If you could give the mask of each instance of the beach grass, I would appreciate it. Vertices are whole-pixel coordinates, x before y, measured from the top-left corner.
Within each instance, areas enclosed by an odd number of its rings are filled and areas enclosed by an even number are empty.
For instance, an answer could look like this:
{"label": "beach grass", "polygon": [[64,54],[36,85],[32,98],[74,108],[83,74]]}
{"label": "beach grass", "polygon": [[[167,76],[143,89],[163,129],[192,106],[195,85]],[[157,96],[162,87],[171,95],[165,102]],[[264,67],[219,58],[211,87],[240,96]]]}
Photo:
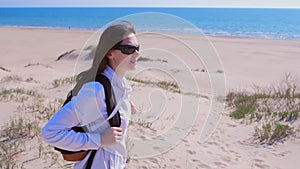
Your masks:
{"label": "beach grass", "polygon": [[[0,91],[0,100],[4,102],[15,102],[19,105],[17,109],[18,115],[14,117],[7,123],[1,126],[0,131],[0,168],[10,169],[17,168],[24,168],[23,163],[19,164],[17,160],[19,155],[27,151],[32,148],[27,146],[27,141],[35,139],[41,140],[40,136],[41,130],[40,126],[41,122],[49,120],[54,113],[59,109],[64,101],[63,99],[51,99],[40,93],[35,90],[33,90],[22,88],[2,88]],[[58,157],[59,159],[58,153],[54,151],[53,147],[49,146],[45,146],[39,141],[40,143],[33,146],[38,150],[36,159],[41,158],[45,159],[47,161],[51,160],[49,166],[61,166],[58,168],[68,168],[69,165],[61,162],[57,163]],[[22,80],[19,76],[8,76],[3,80],[10,81]],[[57,83],[62,86],[66,80],[61,83]],[[30,78],[29,81],[33,81],[33,78]],[[66,165],[65,167],[62,165]]]}
{"label": "beach grass", "polygon": [[154,61],[164,63],[168,63],[168,61],[164,59],[153,59],[146,57],[140,57],[139,56],[138,61],[145,62],[156,62]]}
{"label": "beach grass", "polygon": [[254,93],[244,92],[232,92],[228,93],[226,98],[228,107],[233,108],[233,111],[231,111],[229,116],[235,119],[241,119],[243,123],[250,124],[255,124],[255,131],[253,137],[261,143],[272,144],[285,138],[291,135],[296,132],[295,128],[292,124],[298,119],[300,112],[300,97],[299,88],[295,82],[291,79],[290,75],[286,75],[285,80],[278,85],[275,85],[268,88],[261,88],[257,86],[254,87]]}
{"label": "beach grass", "polygon": [[42,99],[44,96],[36,91],[34,90],[27,89],[23,88],[9,88],[11,89],[2,88],[0,91],[0,100],[3,101],[10,101],[23,102],[27,100],[31,97],[37,99]]}
{"label": "beach grass", "polygon": [[46,68],[51,68],[53,67],[47,64],[39,63],[29,63],[23,67],[27,68],[25,67],[38,66],[42,66]]}
{"label": "beach grass", "polygon": [[74,84],[76,82],[76,78],[74,77],[64,77],[66,78],[62,78],[53,80],[52,85],[51,83],[52,88],[56,88],[63,85],[70,84]]}
{"label": "beach grass", "polygon": [[39,135],[41,130],[39,126],[39,121],[26,119],[24,117],[20,117],[18,118],[12,119],[9,123],[5,124],[3,128],[1,129],[0,138],[1,138],[0,145],[0,168],[5,168],[9,169],[18,168],[22,168],[22,166],[18,166],[15,160],[16,156],[21,153],[26,151],[25,141],[26,139],[35,137]]}
{"label": "beach grass", "polygon": [[158,81],[144,80],[135,78],[127,77],[125,77],[129,80],[135,82],[139,84],[144,84],[142,85],[148,86],[157,87],[171,92],[180,94],[188,96],[193,96],[193,97],[209,99],[209,97],[205,95],[203,95],[199,93],[189,92],[185,92],[181,90],[180,89],[179,85],[174,81]]}
{"label": "beach grass", "polygon": [[4,76],[1,80],[2,83],[7,82],[13,81],[14,82],[22,81],[22,77],[18,75],[7,75],[9,76]]}

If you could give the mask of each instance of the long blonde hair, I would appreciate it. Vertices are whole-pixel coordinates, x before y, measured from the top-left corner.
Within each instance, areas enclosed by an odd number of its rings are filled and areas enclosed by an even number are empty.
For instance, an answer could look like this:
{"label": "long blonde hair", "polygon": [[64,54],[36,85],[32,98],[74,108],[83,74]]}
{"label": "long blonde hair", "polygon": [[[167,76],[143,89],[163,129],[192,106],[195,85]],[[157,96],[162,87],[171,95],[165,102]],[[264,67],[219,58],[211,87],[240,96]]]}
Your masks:
{"label": "long blonde hair", "polygon": [[108,64],[108,58],[107,56],[108,52],[121,43],[123,39],[125,39],[128,35],[132,33],[136,33],[133,25],[128,21],[123,21],[113,24],[105,29],[101,35],[100,39],[96,48],[96,51],[93,58],[92,67],[89,69],[79,74],[76,79],[76,84],[72,91],[72,95],[75,96],[79,91],[83,84],[84,84],[91,81],[95,81],[95,79],[98,75],[102,74]]}

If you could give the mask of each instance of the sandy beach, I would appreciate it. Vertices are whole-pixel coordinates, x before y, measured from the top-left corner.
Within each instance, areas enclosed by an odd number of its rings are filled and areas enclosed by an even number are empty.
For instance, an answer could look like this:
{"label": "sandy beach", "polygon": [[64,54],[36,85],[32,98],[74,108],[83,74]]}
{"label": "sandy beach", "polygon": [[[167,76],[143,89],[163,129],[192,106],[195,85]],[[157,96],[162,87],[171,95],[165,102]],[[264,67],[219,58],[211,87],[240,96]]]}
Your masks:
{"label": "sandy beach", "polygon": [[[300,153],[300,141],[299,132],[294,136],[272,145],[258,144],[250,141],[255,129],[253,125],[246,125],[229,117],[229,108],[217,108],[212,104],[213,92],[211,78],[216,78],[223,83],[217,83],[224,94],[234,90],[252,90],[253,85],[267,87],[279,83],[289,74],[299,85],[300,79],[300,40],[268,39],[237,37],[205,37],[201,35],[170,35],[139,33],[138,37],[141,47],[141,58],[137,72],[129,73],[128,77],[136,80],[129,80],[133,88],[132,99],[138,108],[138,112],[133,118],[133,122],[129,130],[128,154],[130,158],[126,168],[133,169],[161,168],[204,169],[253,169],[257,168],[272,169],[291,169],[300,164],[298,160]],[[64,99],[73,84],[69,79],[81,66],[76,58],[77,54],[85,58],[89,48],[86,43],[96,31],[80,30],[1,27],[0,31],[1,56],[0,69],[1,89],[0,104],[1,108],[0,119],[0,125],[4,128],[14,118],[21,117],[31,122],[38,122],[38,126],[42,127],[49,117],[48,111],[53,112],[59,108],[60,99]],[[52,147],[43,142],[38,134],[33,134],[29,130],[29,136],[22,139],[21,148],[13,157],[17,168],[71,168],[71,163],[65,162],[59,154],[54,151]],[[169,84],[177,83],[184,93],[175,92],[171,89],[165,89],[154,85],[149,82],[165,81]],[[208,136],[203,140],[199,139],[207,123],[211,123],[213,127]],[[209,113],[218,113],[216,121],[209,121]],[[56,61],[61,54],[66,54],[63,59]],[[12,89],[21,89],[25,92],[17,93]],[[293,124],[299,128],[299,119]],[[10,89],[10,94],[2,94]],[[218,105],[225,104],[221,100]],[[0,138],[1,142],[7,138]],[[74,50],[68,54],[65,53]]]}

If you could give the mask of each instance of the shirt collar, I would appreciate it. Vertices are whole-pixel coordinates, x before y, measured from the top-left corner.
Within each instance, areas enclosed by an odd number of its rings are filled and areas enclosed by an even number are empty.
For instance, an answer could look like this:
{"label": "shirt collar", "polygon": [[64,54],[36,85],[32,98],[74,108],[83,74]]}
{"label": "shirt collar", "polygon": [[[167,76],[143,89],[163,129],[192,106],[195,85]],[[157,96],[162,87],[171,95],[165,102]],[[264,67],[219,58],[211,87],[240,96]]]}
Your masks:
{"label": "shirt collar", "polygon": [[126,90],[131,91],[131,87],[130,86],[127,82],[126,78],[125,77],[121,79],[119,78],[115,72],[111,67],[107,65],[106,68],[103,73],[106,77],[108,77],[113,86],[114,86],[120,89],[128,89]]}

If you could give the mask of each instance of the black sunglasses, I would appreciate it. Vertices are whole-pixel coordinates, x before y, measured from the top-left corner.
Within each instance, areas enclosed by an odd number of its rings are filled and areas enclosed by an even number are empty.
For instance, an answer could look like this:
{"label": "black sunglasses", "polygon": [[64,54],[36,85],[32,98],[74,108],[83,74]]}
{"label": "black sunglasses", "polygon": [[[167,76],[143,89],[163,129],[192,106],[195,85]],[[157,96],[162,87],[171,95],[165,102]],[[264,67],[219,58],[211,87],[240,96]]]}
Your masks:
{"label": "black sunglasses", "polygon": [[140,46],[138,45],[139,46],[127,45],[119,45],[113,49],[119,50],[124,54],[129,55],[134,53],[135,51],[139,51]]}

